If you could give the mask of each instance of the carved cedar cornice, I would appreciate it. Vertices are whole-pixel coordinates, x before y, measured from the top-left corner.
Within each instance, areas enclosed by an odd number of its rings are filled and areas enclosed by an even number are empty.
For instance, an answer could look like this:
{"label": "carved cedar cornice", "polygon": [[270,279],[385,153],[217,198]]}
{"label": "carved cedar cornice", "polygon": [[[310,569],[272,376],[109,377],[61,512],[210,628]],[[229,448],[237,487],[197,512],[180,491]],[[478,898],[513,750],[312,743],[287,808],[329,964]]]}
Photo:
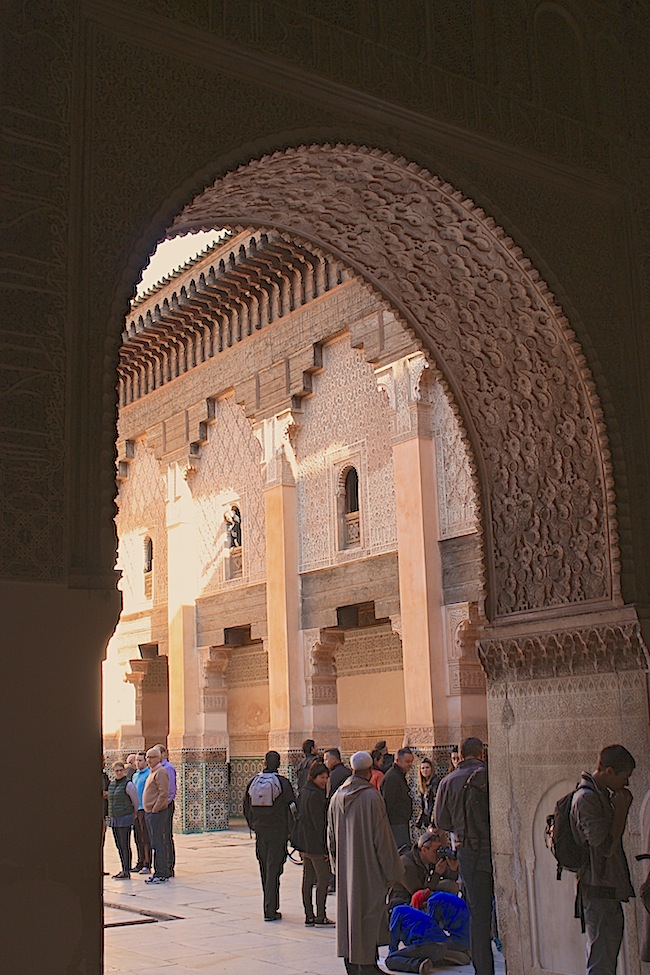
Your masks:
{"label": "carved cedar cornice", "polygon": [[648,650],[643,640],[638,620],[595,625],[563,631],[481,640],[478,647],[479,658],[489,681],[523,680],[547,677],[558,677],[648,669]]}
{"label": "carved cedar cornice", "polygon": [[471,443],[481,477],[480,491],[487,577],[488,614],[492,619],[552,607],[614,602],[620,597],[619,558],[611,464],[600,403],[585,358],[562,312],[534,267],[494,220],[461,193],[417,165],[375,149],[341,144],[304,146],[264,157],[225,175],[188,205],[172,227],[174,233],[203,229],[219,222],[242,227],[252,224],[280,227],[298,241],[328,250],[357,270],[400,315],[444,375],[444,386],[462,414],[461,430]]}

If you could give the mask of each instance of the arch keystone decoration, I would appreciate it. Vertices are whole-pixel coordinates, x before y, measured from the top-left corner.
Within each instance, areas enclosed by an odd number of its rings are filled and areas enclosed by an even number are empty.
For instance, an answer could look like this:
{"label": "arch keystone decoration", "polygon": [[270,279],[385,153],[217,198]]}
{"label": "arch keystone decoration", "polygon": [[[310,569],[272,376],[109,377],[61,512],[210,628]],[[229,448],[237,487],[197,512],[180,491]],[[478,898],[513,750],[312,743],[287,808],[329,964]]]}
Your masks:
{"label": "arch keystone decoration", "polygon": [[256,160],[219,179],[182,210],[169,231],[172,235],[221,226],[274,228],[332,254],[356,271],[390,303],[436,364],[458,408],[476,462],[481,491],[488,615],[493,621],[537,618],[550,610],[559,618],[621,605],[611,466],[600,406],[585,359],[566,320],[543,281],[513,241],[483,211],[456,190],[417,165],[375,149],[350,145],[313,145],[290,149]]}

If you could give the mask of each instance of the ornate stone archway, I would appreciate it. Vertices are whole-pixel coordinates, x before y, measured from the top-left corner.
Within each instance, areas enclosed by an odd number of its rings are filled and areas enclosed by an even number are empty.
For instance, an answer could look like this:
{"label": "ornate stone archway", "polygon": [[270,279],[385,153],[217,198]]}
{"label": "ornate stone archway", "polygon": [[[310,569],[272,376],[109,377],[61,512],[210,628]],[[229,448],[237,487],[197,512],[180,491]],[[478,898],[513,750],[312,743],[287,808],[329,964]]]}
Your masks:
{"label": "ornate stone archway", "polygon": [[596,392],[584,359],[567,322],[544,283],[514,243],[482,211],[447,184],[416,166],[377,150],[341,145],[301,147],[260,159],[223,177],[186,207],[172,226],[173,234],[222,224],[277,227],[335,254],[360,273],[398,310],[438,366],[460,411],[476,462],[481,489],[489,617],[496,621],[564,606],[568,612],[617,606],[620,602],[617,541],[612,479],[605,433]]}
{"label": "ornate stone archway", "polygon": [[595,387],[583,355],[564,316],[544,282],[521,251],[483,211],[444,182],[418,166],[377,150],[343,144],[294,148],[252,162],[220,178],[183,210],[171,227],[171,234],[220,226],[275,228],[333,254],[355,270],[399,312],[443,377],[472,448],[480,490],[487,621],[482,627],[480,657],[487,675],[492,794],[494,854],[498,903],[511,907],[499,918],[512,971],[541,970],[536,945],[536,903],[530,892],[535,865],[534,820],[541,796],[594,760],[594,750],[607,739],[627,742],[640,760],[640,790],[647,782],[648,706],[646,692],[647,656],[634,607],[622,604],[613,481],[606,434]]}

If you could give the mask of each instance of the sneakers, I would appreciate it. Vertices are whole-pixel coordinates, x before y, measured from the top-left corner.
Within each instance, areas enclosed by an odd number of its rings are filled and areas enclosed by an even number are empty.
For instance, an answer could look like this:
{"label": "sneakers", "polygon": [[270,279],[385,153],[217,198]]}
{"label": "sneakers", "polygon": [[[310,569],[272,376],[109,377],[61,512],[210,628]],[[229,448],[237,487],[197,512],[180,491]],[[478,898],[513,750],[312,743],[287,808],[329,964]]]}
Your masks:
{"label": "sneakers", "polygon": [[167,878],[154,875],[147,878],[144,882],[148,884],[158,884],[167,882]]}
{"label": "sneakers", "polygon": [[265,916],[264,919],[267,922],[277,921],[281,919],[282,915],[280,911],[276,911],[273,916]]}
{"label": "sneakers", "polygon": [[141,874],[149,875],[150,873],[150,867],[144,866],[139,870],[140,875]]}
{"label": "sneakers", "polygon": [[306,926],[313,926],[317,923],[314,917],[306,917],[304,922]]}
{"label": "sneakers", "polygon": [[314,924],[318,926],[335,926],[335,922],[327,917],[320,919],[315,919]]}
{"label": "sneakers", "polygon": [[424,959],[420,964],[418,969],[419,975],[432,975],[433,972],[435,972],[435,966],[433,962],[429,959]]}
{"label": "sneakers", "polygon": [[113,876],[112,879],[117,880],[130,879],[130,874],[126,872],[122,871]]}

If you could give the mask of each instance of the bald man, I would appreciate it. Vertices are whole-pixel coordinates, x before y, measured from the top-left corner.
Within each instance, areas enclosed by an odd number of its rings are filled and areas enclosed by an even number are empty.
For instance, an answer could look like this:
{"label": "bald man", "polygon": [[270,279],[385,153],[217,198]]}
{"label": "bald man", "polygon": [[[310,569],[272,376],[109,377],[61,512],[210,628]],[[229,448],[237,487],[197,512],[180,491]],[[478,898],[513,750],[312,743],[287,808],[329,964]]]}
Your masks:
{"label": "bald man", "polygon": [[144,883],[159,884],[167,881],[169,877],[169,865],[167,855],[167,846],[165,840],[165,831],[168,820],[169,774],[161,762],[162,755],[159,747],[148,749],[146,757],[150,772],[143,793],[143,804],[152,848],[154,852],[154,874],[146,879]]}

